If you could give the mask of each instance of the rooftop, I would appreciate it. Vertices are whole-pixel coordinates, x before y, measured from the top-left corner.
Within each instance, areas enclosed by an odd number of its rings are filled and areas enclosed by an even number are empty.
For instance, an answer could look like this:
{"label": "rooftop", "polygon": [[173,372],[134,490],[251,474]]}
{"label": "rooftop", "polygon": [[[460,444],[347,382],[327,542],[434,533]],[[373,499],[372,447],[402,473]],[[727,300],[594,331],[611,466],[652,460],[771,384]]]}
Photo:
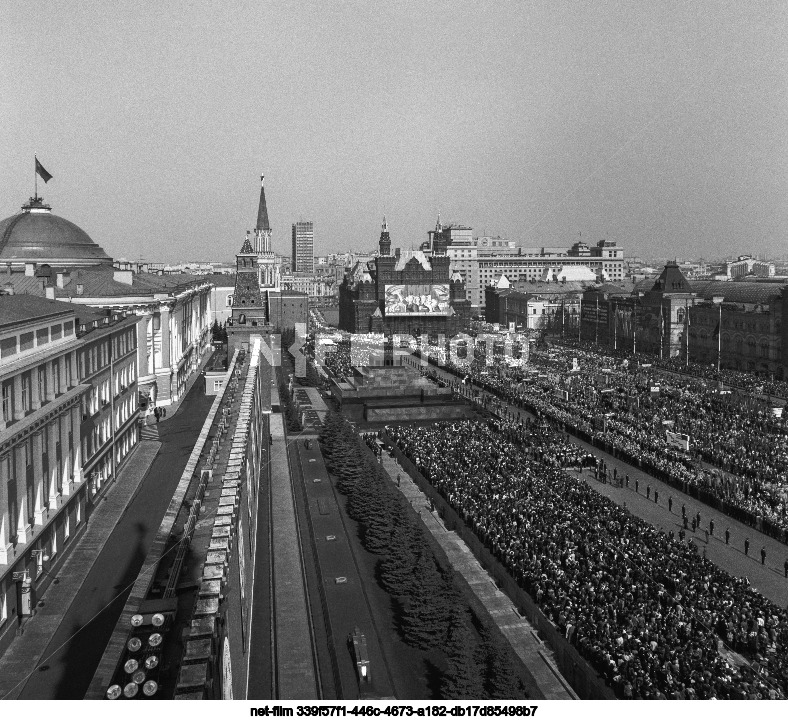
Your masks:
{"label": "rooftop", "polygon": [[723,296],[726,302],[749,304],[768,304],[782,296],[786,284],[725,281],[695,281],[693,285],[693,291],[697,293],[699,297],[709,300],[716,296]]}
{"label": "rooftop", "polygon": [[[110,265],[100,265],[65,269],[62,278],[62,287],[57,286],[57,276],[60,271],[45,265],[37,269],[35,276],[29,276],[19,273],[0,274],[0,287],[10,285],[16,294],[45,295],[45,285],[54,288],[55,298],[96,297],[141,296],[163,293],[169,294],[182,292],[192,286],[206,283],[206,277],[182,273],[163,275],[116,270]],[[116,278],[130,281],[124,282]]]}
{"label": "rooftop", "polygon": [[26,321],[31,321],[61,315],[71,314],[75,313],[75,307],[71,304],[32,295],[0,295],[0,328]]}
{"label": "rooftop", "polygon": [[73,223],[52,213],[50,206],[44,204],[42,198],[31,198],[29,202],[23,206],[21,212],[0,221],[0,261],[21,263],[51,261],[71,265],[80,264],[84,265],[110,263],[112,258],[90,238],[86,232]]}

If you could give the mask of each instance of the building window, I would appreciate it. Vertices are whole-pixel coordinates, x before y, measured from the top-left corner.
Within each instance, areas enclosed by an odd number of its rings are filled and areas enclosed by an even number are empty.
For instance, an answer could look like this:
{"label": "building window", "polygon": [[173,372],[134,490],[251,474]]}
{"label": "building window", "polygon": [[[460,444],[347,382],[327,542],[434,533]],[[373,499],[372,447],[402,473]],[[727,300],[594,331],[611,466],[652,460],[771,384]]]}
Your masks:
{"label": "building window", "polygon": [[63,538],[64,546],[68,540],[70,536],[70,513],[68,512],[64,515]]}
{"label": "building window", "polygon": [[13,415],[13,397],[12,382],[6,382],[2,384],[2,407],[3,421],[8,424],[12,419]]}
{"label": "building window", "polygon": [[16,354],[17,350],[17,339],[15,335],[14,337],[6,338],[0,341],[0,357],[4,358]]}
{"label": "building window", "polygon": [[38,394],[39,404],[43,404],[46,398],[46,372],[44,367],[38,367]]}
{"label": "building window", "polygon": [[24,373],[21,378],[22,394],[22,408],[24,412],[28,412],[31,407],[31,397],[30,378],[29,373]]}
{"label": "building window", "polygon": [[36,345],[39,346],[45,344],[49,342],[49,328],[44,328],[36,331]]}

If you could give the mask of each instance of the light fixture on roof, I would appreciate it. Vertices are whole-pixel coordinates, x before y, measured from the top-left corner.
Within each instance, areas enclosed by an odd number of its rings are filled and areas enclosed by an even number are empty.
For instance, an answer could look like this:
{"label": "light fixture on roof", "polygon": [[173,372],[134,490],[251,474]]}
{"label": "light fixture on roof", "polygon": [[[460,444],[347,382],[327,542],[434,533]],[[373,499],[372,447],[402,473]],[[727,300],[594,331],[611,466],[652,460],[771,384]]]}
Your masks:
{"label": "light fixture on roof", "polygon": [[144,695],[148,697],[152,697],[158,690],[158,686],[156,682],[152,680],[150,680],[144,683],[143,690]]}

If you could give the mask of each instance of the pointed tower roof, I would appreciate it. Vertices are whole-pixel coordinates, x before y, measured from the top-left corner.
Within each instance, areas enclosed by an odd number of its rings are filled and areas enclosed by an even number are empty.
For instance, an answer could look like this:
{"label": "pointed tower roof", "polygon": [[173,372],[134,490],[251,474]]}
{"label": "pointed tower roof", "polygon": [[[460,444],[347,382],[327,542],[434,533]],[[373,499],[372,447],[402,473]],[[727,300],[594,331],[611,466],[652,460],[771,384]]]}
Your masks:
{"label": "pointed tower roof", "polygon": [[243,245],[241,249],[240,254],[254,254],[254,251],[251,245],[248,231]]}
{"label": "pointed tower roof", "polygon": [[256,230],[270,230],[270,227],[267,209],[264,186],[264,175],[261,175],[261,188],[258,211]]}
{"label": "pointed tower roof", "polygon": [[389,256],[391,251],[391,241],[387,222],[384,215],[381,233],[379,241],[379,250],[381,256]]}
{"label": "pointed tower roof", "polygon": [[692,289],[691,285],[682,272],[675,261],[666,264],[662,272],[650,290],[662,293],[691,293]]}

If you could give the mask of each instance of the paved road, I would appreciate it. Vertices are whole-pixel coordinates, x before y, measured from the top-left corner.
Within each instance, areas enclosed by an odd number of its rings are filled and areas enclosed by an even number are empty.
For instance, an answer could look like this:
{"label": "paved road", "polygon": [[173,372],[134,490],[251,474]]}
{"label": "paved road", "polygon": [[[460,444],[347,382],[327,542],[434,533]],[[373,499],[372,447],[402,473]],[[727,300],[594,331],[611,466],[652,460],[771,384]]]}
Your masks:
{"label": "paved road", "polygon": [[158,425],[162,447],[123,516],[111,534],[72,604],[42,657],[41,667],[46,669],[32,675],[18,698],[24,699],[82,699],[88,687],[133,583],[136,578],[214,399],[204,395],[202,385],[196,382],[175,415]]}
{"label": "paved road", "polygon": [[[758,591],[784,609],[788,603],[788,580],[785,576],[783,565],[788,557],[788,546],[737,521],[650,476],[643,471],[573,436],[568,437],[572,442],[605,461],[611,473],[615,467],[621,477],[630,476],[630,488],[620,488],[594,480],[593,473],[586,471],[581,477],[598,491],[644,520],[667,532],[673,530],[676,534],[682,526],[681,508],[684,504],[689,520],[697,513],[701,513],[701,526],[695,534],[688,530],[686,539],[692,538],[701,553],[705,551],[710,560],[733,575],[747,578]],[[430,371],[437,370],[445,379],[457,382],[457,378],[444,370],[429,366]],[[533,418],[533,415],[514,406],[502,405],[510,411]],[[710,519],[714,520],[714,533],[707,542],[705,533]],[[749,556],[744,555],[744,541],[748,537],[750,541]],[[766,563],[761,565],[760,548],[766,548]],[[730,529],[730,542],[726,546],[725,529]],[[639,490],[635,493],[635,478],[639,481]],[[668,508],[668,499],[672,497],[672,512]],[[654,503],[654,491],[658,492],[658,502]],[[645,494],[650,486],[649,499]]]}

